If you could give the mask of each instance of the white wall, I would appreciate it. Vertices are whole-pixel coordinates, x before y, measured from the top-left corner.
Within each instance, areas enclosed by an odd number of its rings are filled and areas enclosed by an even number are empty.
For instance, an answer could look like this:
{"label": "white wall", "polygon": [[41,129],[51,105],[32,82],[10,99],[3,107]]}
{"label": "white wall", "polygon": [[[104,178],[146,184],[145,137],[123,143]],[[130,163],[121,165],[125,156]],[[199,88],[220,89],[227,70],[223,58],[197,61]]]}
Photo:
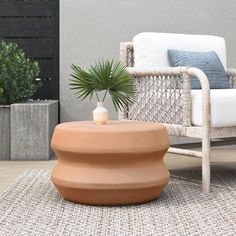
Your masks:
{"label": "white wall", "polygon": [[[91,112],[95,106],[95,102],[81,102],[74,97],[68,86],[71,71],[70,67],[72,63],[87,66],[97,60],[103,58],[118,58],[119,54],[119,43],[122,41],[130,41],[134,35],[140,32],[147,31],[184,33],[205,34],[210,34],[222,36],[226,39],[228,51],[228,66],[236,65],[236,0],[61,0],[61,72],[60,70],[61,84],[60,94],[61,102],[61,121],[82,120],[91,118]],[[107,107],[112,111],[111,118],[116,118],[116,115],[109,101]]]}

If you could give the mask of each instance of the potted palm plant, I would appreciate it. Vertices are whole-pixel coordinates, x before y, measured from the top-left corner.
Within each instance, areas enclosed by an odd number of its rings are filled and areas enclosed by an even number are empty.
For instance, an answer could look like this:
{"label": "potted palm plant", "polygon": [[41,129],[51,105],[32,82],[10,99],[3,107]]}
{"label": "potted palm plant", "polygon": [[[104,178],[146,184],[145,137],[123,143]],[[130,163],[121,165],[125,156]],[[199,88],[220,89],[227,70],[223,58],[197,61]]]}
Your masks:
{"label": "potted palm plant", "polygon": [[25,53],[14,43],[9,43],[4,41],[0,39],[0,160],[6,160],[10,159],[10,129],[11,131],[10,122],[10,105],[17,102],[22,102],[26,100],[30,97],[36,92],[38,88],[38,84],[35,79],[39,73],[39,67],[38,63],[26,57]]}
{"label": "potted palm plant", "polygon": [[108,61],[100,61],[91,66],[87,69],[85,69],[80,66],[72,64],[72,68],[73,72],[71,76],[73,77],[70,84],[71,85],[71,89],[76,90],[76,95],[83,100],[87,97],[91,99],[95,94],[97,101],[97,108],[93,112],[93,118],[96,124],[105,124],[108,119],[108,111],[104,106],[104,102],[108,94],[110,95],[114,106],[117,111],[120,109],[125,109],[127,105],[133,103],[135,98],[136,91],[134,81],[131,77],[126,68],[121,62]]}

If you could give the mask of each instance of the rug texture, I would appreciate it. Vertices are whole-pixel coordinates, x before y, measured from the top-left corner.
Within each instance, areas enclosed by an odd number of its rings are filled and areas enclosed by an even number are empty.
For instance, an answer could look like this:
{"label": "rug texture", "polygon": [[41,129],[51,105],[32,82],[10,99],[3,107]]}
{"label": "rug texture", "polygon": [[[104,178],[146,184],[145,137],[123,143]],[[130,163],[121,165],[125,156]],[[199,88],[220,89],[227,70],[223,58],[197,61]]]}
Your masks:
{"label": "rug texture", "polygon": [[163,235],[167,236],[172,235],[236,235],[236,171],[232,170],[222,171],[215,170],[212,174],[212,192],[209,194],[203,194],[200,190],[200,171],[179,171],[172,172],[172,177],[169,184],[158,199],[150,203],[140,205],[119,207],[98,207],[81,205],[68,202],[62,199],[51,182],[50,179],[50,171],[27,170],[0,196],[0,235],[79,235],[84,236],[91,235],[99,235],[103,236],[110,235],[128,236],[139,235],[141,236],[152,235],[158,236]]}

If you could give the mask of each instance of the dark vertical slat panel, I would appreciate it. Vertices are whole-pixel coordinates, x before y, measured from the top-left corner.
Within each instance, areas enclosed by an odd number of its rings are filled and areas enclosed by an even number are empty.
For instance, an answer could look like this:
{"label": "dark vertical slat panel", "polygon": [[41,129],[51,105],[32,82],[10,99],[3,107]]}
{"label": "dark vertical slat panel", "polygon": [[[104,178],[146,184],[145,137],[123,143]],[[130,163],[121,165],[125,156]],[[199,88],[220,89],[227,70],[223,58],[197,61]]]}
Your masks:
{"label": "dark vertical slat panel", "polygon": [[3,37],[52,37],[53,35],[53,19],[51,18],[0,18],[0,36]]}
{"label": "dark vertical slat panel", "polygon": [[54,12],[53,16],[54,28],[54,47],[53,66],[53,83],[55,87],[53,89],[53,99],[58,99],[59,97],[59,88],[60,84],[59,75],[59,64],[60,66],[59,59],[59,20],[59,11],[60,13],[59,6],[59,0],[55,0],[53,12]]}
{"label": "dark vertical slat panel", "polygon": [[26,53],[30,57],[38,61],[41,69],[40,75],[43,85],[38,92],[34,95],[33,99],[59,99],[59,0],[47,1],[49,0],[21,0],[23,1],[15,0],[0,0],[0,37],[3,37],[7,40],[16,42]]}
{"label": "dark vertical slat panel", "polygon": [[54,50],[53,51],[54,45],[54,40],[51,38],[19,38],[15,39],[6,39],[6,41],[13,42],[17,43],[19,47],[23,49],[27,55],[28,56],[32,58],[53,58]]}
{"label": "dark vertical slat panel", "polygon": [[34,59],[39,63],[40,69],[40,76],[38,76],[44,80],[45,79],[53,78],[53,59]]}
{"label": "dark vertical slat panel", "polygon": [[[40,69],[39,79],[40,77],[41,79],[42,86],[40,88],[33,97],[33,99],[55,99],[51,96],[53,95],[53,91],[55,84],[55,82],[53,78],[53,59],[34,59],[39,63]],[[57,99],[59,98],[54,98]]]}
{"label": "dark vertical slat panel", "polygon": [[15,1],[1,0],[0,3],[0,16],[42,16],[52,16],[53,14],[53,2],[51,1]]}
{"label": "dark vertical slat panel", "polygon": [[40,88],[35,94],[32,98],[35,99],[48,99],[46,100],[54,99],[54,97],[53,99],[51,95],[53,92],[53,87],[54,85],[52,81],[44,80],[42,80],[42,86]]}

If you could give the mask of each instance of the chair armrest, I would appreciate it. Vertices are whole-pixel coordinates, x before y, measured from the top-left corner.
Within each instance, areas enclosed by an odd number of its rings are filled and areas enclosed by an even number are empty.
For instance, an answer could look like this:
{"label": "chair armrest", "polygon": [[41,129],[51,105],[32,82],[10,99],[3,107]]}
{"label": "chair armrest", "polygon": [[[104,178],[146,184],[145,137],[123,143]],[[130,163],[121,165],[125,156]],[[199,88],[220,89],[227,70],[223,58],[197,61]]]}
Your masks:
{"label": "chair armrest", "polygon": [[132,68],[127,67],[129,72],[135,80],[136,85],[138,92],[135,104],[129,106],[127,110],[120,113],[120,118],[125,118],[125,114],[128,119],[153,121],[170,124],[174,124],[186,126],[191,126],[191,77],[194,76],[198,78],[202,87],[202,102],[203,126],[210,127],[210,89],[208,80],[204,72],[199,69],[190,67],[168,67],[148,69]]}
{"label": "chair armrest", "polygon": [[228,68],[227,71],[227,73],[229,80],[231,88],[236,88],[236,69],[234,68]]}

